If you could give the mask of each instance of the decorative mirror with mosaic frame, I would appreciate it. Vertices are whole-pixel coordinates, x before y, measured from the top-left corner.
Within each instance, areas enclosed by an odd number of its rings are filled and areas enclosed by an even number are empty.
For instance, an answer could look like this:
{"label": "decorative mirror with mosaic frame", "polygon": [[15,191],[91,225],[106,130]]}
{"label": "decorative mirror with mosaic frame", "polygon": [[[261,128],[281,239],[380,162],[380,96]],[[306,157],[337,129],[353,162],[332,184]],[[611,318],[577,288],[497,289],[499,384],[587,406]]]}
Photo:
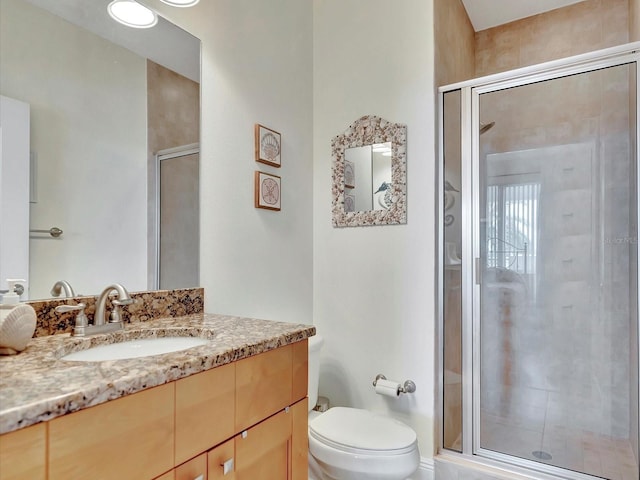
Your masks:
{"label": "decorative mirror with mosaic frame", "polygon": [[[407,220],[406,201],[406,146],[407,138],[406,125],[393,123],[376,116],[366,115],[355,121],[342,133],[332,139],[332,222],[334,227],[342,227],[405,224]],[[345,183],[345,168],[347,164],[351,170]]]}

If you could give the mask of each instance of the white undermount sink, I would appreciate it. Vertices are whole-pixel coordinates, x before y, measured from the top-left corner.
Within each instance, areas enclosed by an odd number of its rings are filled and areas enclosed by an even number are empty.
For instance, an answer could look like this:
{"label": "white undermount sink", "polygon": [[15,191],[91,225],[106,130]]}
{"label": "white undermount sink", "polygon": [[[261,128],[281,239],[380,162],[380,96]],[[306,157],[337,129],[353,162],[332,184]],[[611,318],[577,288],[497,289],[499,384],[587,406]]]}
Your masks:
{"label": "white undermount sink", "polygon": [[63,360],[92,362],[136,358],[169,353],[207,344],[207,340],[195,337],[159,337],[157,338],[148,338],[131,340],[104,345],[100,345],[84,350],[68,354],[60,358]]}

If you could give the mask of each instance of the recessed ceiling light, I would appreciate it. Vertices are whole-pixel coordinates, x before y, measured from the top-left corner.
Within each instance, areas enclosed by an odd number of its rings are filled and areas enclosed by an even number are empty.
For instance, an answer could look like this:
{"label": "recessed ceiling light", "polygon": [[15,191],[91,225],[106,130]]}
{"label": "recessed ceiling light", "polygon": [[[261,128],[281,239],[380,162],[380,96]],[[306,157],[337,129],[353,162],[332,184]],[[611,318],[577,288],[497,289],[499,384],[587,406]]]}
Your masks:
{"label": "recessed ceiling light", "polygon": [[195,5],[200,1],[198,0],[160,0],[164,3],[175,7],[190,7]]}
{"label": "recessed ceiling light", "polygon": [[133,0],[113,0],[108,6],[108,12],[113,19],[124,25],[135,28],[150,28],[157,24],[158,20],[157,16],[155,12]]}

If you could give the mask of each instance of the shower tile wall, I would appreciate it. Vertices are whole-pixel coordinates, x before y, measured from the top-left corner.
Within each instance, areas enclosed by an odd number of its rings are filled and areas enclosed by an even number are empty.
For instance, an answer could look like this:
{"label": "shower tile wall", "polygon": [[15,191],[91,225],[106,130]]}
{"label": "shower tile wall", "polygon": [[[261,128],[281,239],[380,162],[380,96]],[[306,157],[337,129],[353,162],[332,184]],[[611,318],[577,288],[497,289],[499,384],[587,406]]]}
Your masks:
{"label": "shower tile wall", "polygon": [[640,41],[640,0],[629,0],[629,10],[630,26],[629,28],[630,36],[629,40],[633,42]]}
{"label": "shower tile wall", "polygon": [[629,42],[630,16],[631,5],[638,0],[587,0],[569,6],[478,32],[475,36],[475,76],[478,77],[579,54]]}
{"label": "shower tile wall", "polygon": [[442,86],[473,78],[475,70],[475,60],[474,53],[475,33],[461,0],[434,0],[434,34],[436,39],[435,58],[435,68],[436,86]]}

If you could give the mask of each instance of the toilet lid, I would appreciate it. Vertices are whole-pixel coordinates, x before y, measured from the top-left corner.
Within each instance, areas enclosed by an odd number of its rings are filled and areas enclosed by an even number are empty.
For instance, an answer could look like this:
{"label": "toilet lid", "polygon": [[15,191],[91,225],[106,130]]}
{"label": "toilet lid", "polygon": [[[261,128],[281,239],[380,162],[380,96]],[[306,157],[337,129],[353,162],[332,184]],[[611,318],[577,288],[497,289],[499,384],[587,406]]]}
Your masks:
{"label": "toilet lid", "polygon": [[415,432],[410,427],[399,421],[389,417],[373,413],[366,410],[343,407],[334,407],[309,422],[309,431],[311,435],[321,442],[337,448],[352,450],[382,451],[386,453],[401,454],[414,449],[417,437]]}

